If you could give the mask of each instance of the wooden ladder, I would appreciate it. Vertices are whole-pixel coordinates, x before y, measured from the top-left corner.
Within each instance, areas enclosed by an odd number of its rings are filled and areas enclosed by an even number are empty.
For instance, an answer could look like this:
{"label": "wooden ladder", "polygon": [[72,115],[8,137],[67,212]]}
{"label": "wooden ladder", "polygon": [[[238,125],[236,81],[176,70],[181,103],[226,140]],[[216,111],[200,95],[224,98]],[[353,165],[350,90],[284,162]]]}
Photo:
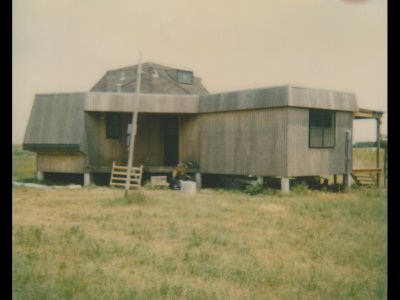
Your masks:
{"label": "wooden ladder", "polygon": [[[125,187],[128,174],[128,167],[126,166],[118,166],[113,162],[111,175],[110,182],[110,186],[117,186]],[[141,167],[131,167],[131,171],[129,183],[129,188],[134,187],[138,188],[141,186],[141,182],[143,170],[143,165],[139,166]]]}

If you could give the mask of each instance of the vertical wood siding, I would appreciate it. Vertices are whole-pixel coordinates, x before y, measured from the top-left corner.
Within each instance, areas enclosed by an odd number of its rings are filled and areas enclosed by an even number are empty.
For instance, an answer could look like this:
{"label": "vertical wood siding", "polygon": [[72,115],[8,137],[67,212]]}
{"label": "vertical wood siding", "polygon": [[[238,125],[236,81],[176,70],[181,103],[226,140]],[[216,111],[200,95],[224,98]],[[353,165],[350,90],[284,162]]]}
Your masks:
{"label": "vertical wood siding", "polygon": [[86,156],[81,154],[61,153],[37,153],[37,171],[49,172],[72,173],[83,173],[86,163]]}
{"label": "vertical wood siding", "polygon": [[352,123],[353,117],[351,112],[336,112],[336,146],[332,149],[313,149],[309,148],[309,109],[295,108],[289,108],[288,111],[289,116],[288,129],[288,176],[312,176],[317,175],[340,174],[345,173],[345,164],[344,160],[345,154],[345,130],[352,130]]}
{"label": "vertical wood siding", "polygon": [[121,163],[126,161],[126,149],[122,140],[126,139],[126,130],[128,116],[125,114],[123,118],[122,126],[125,130],[123,130],[121,138],[117,139],[106,139],[106,120],[105,113],[86,113],[85,118],[87,131],[88,153],[88,161],[90,166],[103,166],[112,165],[113,160],[114,161]]}
{"label": "vertical wood siding", "polygon": [[[121,137],[117,139],[106,139],[106,128],[105,113],[96,113],[86,113],[85,119],[88,135],[89,154],[89,166],[111,166],[113,161],[122,164],[126,164],[128,153],[126,142],[127,136],[127,127],[131,120],[131,113],[120,113],[122,122],[121,131]],[[162,124],[159,116],[145,115],[139,114],[138,130],[135,141],[134,156],[133,165],[143,164],[149,166],[154,166],[163,165],[164,156]]]}
{"label": "vertical wood siding", "polygon": [[163,125],[161,116],[153,115],[139,115],[139,121],[137,134],[135,143],[133,164],[138,165],[143,164],[147,166],[162,166],[164,163],[164,136]]}
{"label": "vertical wood siding", "polygon": [[274,108],[276,109],[225,112],[205,114],[190,118],[182,119],[181,134],[182,138],[190,135],[190,139],[181,138],[181,160],[185,161],[192,160],[200,165],[201,172],[206,173],[268,176],[284,176],[287,172],[286,146],[287,142],[286,122],[287,118],[287,108]]}

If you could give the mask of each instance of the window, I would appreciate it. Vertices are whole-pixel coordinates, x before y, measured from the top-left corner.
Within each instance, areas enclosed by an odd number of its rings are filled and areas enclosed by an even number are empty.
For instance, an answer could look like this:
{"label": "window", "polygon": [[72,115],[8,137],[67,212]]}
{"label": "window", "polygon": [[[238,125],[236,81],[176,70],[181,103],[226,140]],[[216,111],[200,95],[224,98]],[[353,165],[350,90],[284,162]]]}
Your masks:
{"label": "window", "polygon": [[119,114],[115,113],[106,113],[106,138],[109,139],[116,139],[120,138],[121,134],[121,119]]}
{"label": "window", "polygon": [[309,116],[309,148],[331,148],[335,147],[335,132],[336,116],[334,111],[313,109],[310,109]]}
{"label": "window", "polygon": [[179,83],[192,84],[193,82],[193,72],[189,71],[185,71],[177,70],[177,80]]}

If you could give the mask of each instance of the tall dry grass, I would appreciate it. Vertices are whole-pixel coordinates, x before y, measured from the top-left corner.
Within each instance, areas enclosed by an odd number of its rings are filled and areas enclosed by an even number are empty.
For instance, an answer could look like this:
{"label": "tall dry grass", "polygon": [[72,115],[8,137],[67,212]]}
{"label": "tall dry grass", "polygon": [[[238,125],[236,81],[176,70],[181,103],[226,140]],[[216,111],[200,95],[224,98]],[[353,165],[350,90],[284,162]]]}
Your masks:
{"label": "tall dry grass", "polygon": [[14,299],[237,299],[335,299],[339,298],[370,299],[384,299],[386,295],[386,194],[381,190],[361,190],[347,194],[311,192],[307,195],[249,196],[241,193],[205,190],[191,197],[176,191],[163,191],[145,190],[127,200],[122,197],[123,190],[91,187],[79,190],[60,189],[52,191],[13,188],[13,285]]}
{"label": "tall dry grass", "polygon": [[[377,150],[376,148],[353,148],[353,168],[376,168],[376,164]],[[381,149],[380,154],[380,166],[383,167],[384,157],[384,149]]]}
{"label": "tall dry grass", "polygon": [[242,192],[204,189],[191,197],[178,191],[145,189],[131,193],[128,199],[123,198],[123,190],[98,187],[75,189],[54,189],[48,190],[13,187],[13,299],[387,299],[387,208],[386,191],[382,189],[356,189],[349,193],[331,193],[300,188],[287,195],[277,192],[251,196]]}

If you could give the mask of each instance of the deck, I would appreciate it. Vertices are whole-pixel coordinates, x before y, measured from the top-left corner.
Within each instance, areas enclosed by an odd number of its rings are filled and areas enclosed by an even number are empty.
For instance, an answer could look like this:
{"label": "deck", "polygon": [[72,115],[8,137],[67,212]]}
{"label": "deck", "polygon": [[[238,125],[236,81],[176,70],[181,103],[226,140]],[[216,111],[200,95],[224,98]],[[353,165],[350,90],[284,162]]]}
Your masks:
{"label": "deck", "polygon": [[[172,173],[172,172],[175,167],[176,166],[143,166],[143,172],[146,173]],[[111,173],[112,169],[112,166],[88,166],[87,168],[86,166],[86,171],[90,173]],[[197,168],[189,168],[186,173],[199,173],[201,169]]]}

